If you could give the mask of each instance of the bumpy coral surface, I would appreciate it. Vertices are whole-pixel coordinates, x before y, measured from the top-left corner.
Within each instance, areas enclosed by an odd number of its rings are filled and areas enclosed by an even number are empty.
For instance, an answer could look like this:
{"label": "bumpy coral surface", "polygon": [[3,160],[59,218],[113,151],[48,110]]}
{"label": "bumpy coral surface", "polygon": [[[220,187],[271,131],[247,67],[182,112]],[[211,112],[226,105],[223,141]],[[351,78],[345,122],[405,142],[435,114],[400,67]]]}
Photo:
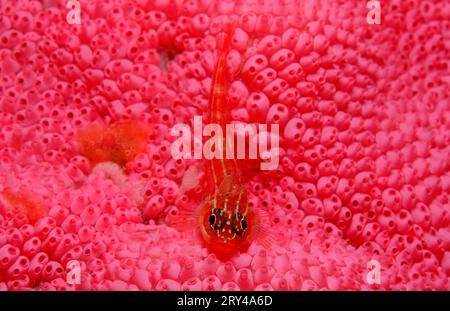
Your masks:
{"label": "bumpy coral surface", "polygon": [[[450,290],[449,128],[450,5],[448,1],[381,1],[381,25],[367,24],[366,1],[211,0],[80,0],[81,20],[79,25],[67,23],[67,1],[1,0],[0,29],[0,290],[318,290],[323,289]],[[274,241],[269,249],[253,243],[249,249],[224,263],[208,252],[194,234],[175,230],[172,225],[181,209],[200,204],[206,186],[201,183],[190,192],[183,192],[185,176],[196,167],[201,171],[201,161],[172,159],[170,151],[173,140],[169,130],[177,123],[192,123],[193,116],[206,114],[216,54],[216,36],[230,14],[240,17],[228,61],[233,78],[228,94],[234,121],[280,124],[280,166],[276,172],[260,172],[249,181],[249,200],[253,207],[265,210],[270,217]],[[139,123],[148,125],[148,139],[140,130]],[[372,278],[375,267],[380,269],[380,282]],[[80,272],[80,283],[73,275]]]}

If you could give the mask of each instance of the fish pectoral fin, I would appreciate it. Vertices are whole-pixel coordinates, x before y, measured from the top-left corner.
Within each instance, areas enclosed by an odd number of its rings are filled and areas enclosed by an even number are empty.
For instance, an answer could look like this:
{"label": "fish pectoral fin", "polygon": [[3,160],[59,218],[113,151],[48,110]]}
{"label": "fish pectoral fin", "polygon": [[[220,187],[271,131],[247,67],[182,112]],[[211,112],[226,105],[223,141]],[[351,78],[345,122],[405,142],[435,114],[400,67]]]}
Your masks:
{"label": "fish pectoral fin", "polygon": [[181,207],[177,212],[176,216],[174,216],[169,225],[174,228],[181,232],[187,232],[195,230],[198,226],[200,211],[199,207],[192,204],[185,206]]}
{"label": "fish pectoral fin", "polygon": [[254,209],[250,213],[254,214],[255,220],[255,227],[252,233],[252,239],[257,243],[265,248],[269,248],[273,245],[274,241],[274,233],[271,228],[270,223],[270,219],[266,211],[258,209]]}

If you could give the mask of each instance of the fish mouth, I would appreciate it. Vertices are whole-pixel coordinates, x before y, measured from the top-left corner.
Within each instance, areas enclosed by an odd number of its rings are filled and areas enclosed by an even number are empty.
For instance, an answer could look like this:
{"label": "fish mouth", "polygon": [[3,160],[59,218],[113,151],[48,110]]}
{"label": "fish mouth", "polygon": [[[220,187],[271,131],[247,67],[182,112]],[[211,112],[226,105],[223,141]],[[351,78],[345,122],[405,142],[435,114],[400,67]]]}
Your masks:
{"label": "fish mouth", "polygon": [[221,239],[222,239],[224,244],[226,244],[230,241],[235,239],[237,235],[237,234],[230,229],[229,228],[227,233],[227,231],[224,227],[222,230],[216,230],[216,236]]}

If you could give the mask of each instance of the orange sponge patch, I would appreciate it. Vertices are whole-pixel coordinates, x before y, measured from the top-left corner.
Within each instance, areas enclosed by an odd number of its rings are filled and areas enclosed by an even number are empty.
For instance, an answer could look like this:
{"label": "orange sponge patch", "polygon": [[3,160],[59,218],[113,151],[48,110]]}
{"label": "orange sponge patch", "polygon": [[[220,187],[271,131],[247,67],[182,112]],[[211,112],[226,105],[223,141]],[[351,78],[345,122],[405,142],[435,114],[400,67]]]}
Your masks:
{"label": "orange sponge patch", "polygon": [[132,120],[124,120],[115,123],[108,127],[101,124],[91,124],[80,130],[77,137],[80,147],[81,154],[88,158],[92,165],[108,161],[116,163],[121,166],[124,166],[135,158],[137,154],[144,152],[147,144],[147,140],[150,133],[149,127],[145,124]]}
{"label": "orange sponge patch", "polygon": [[4,200],[6,204],[6,211],[9,211],[23,213],[28,219],[31,224],[35,224],[39,219],[47,215],[47,210],[44,204],[43,200],[35,196],[28,194],[23,194],[7,192],[2,192],[1,196]]}

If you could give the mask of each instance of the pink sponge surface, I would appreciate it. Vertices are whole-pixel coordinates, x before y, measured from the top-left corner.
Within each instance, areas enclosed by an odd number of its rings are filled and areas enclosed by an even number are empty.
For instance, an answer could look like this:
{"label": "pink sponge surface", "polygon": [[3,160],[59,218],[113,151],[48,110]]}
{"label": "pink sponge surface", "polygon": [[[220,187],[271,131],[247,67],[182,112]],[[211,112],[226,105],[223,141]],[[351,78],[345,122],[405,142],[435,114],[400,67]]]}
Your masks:
{"label": "pink sponge surface", "polygon": [[[255,1],[164,0],[108,1],[81,0],[81,25],[71,25],[66,21],[67,1],[0,0],[0,290],[414,290],[449,290],[450,262],[449,148],[450,134],[450,3],[446,1],[381,1],[381,25],[369,25],[365,1],[295,1],[287,0]],[[268,212],[275,241],[269,249],[253,243],[248,250],[222,263],[191,234],[175,230],[171,225],[182,207],[201,204],[203,187],[186,196],[180,188],[194,161],[172,159],[170,130],[176,122],[190,123],[195,116],[206,112],[215,57],[216,35],[230,14],[240,16],[229,57],[230,70],[241,70],[228,91],[234,121],[280,124],[280,165],[277,172],[259,174],[249,181],[249,204]],[[123,119],[139,120],[153,128],[146,149],[123,169],[115,164],[103,163],[94,167],[80,152],[76,134],[84,126],[98,122],[110,124]],[[380,282],[367,282],[374,260],[380,264]],[[72,260],[79,262],[80,282],[67,282],[73,271]]]}

